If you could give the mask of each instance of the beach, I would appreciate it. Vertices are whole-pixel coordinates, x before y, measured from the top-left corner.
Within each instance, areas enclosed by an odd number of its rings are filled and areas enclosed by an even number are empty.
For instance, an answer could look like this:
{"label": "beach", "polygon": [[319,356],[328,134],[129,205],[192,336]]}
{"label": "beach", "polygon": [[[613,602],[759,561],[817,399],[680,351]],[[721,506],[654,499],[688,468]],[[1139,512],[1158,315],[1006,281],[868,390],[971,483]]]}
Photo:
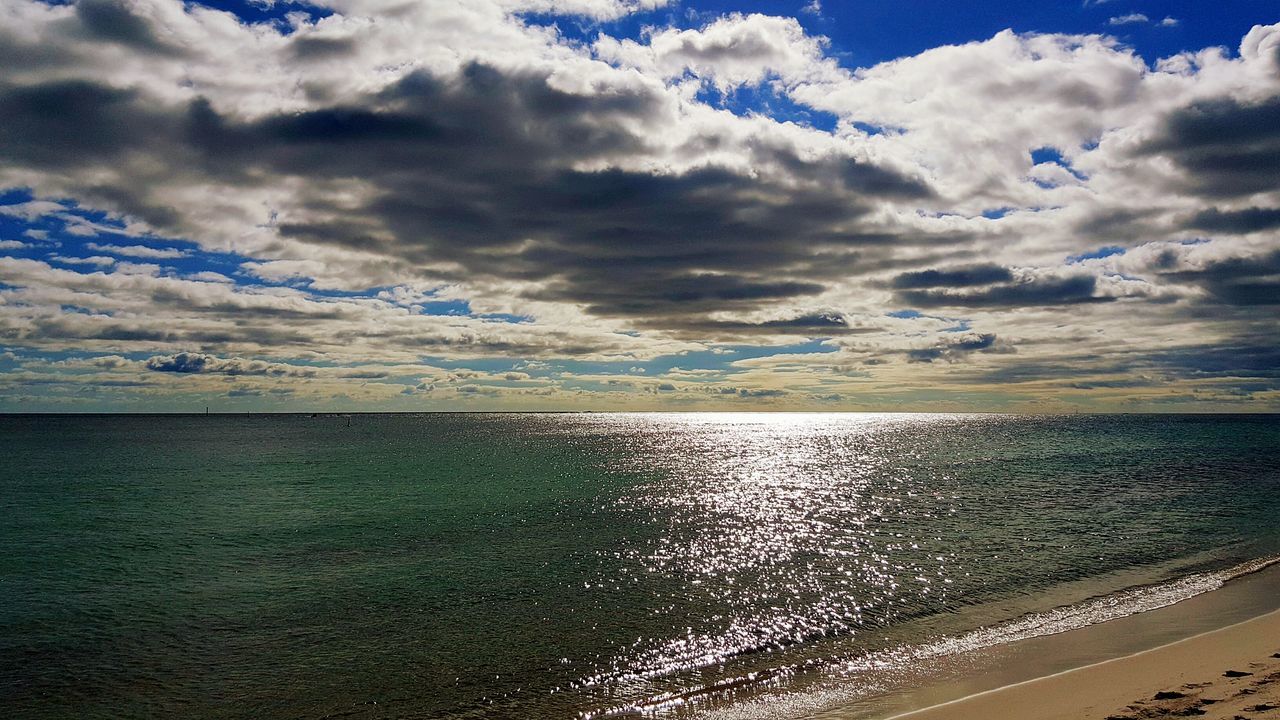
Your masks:
{"label": "beach", "polygon": [[924,720],[1193,717],[1280,720],[1280,0],[1038,2],[765,0],[0,0],[0,720]]}
{"label": "beach", "polygon": [[1264,717],[1280,717],[1280,610],[1263,616],[1146,651],[994,690],[918,711],[896,716],[896,720],[989,720],[1025,718],[1044,720],[1135,720],[1142,718],[1197,716],[1210,720]]}

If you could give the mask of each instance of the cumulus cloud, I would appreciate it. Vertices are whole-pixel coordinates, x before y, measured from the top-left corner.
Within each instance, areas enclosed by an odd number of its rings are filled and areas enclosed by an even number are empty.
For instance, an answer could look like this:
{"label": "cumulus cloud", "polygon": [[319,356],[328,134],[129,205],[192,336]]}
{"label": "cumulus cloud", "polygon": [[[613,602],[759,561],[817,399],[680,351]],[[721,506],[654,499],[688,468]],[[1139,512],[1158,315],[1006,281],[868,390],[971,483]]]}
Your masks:
{"label": "cumulus cloud", "polygon": [[796,19],[756,14],[731,14],[699,29],[683,30],[669,29],[651,33],[645,43],[601,37],[594,46],[599,56],[627,67],[632,67],[673,79],[689,73],[723,89],[759,83],[769,78],[779,78],[788,83],[835,74],[835,64],[823,57],[827,43],[824,38],[808,36]]}
{"label": "cumulus cloud", "polygon": [[169,356],[153,356],[146,361],[146,367],[152,371],[190,374],[195,373],[204,373],[236,376],[243,375],[314,377],[316,373],[314,369],[240,358],[221,358],[207,354],[184,352]]}

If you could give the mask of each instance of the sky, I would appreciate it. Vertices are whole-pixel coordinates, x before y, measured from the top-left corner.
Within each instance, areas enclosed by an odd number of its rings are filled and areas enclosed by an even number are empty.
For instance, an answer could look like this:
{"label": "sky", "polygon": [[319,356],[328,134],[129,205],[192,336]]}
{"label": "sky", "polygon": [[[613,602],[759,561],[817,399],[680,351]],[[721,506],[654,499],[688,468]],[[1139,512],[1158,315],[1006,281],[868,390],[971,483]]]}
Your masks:
{"label": "sky", "polygon": [[1273,1],[1159,2],[1144,0],[822,2],[742,2],[682,0],[360,0],[201,2],[166,0],[0,1],[0,412],[174,412],[518,410],[700,410],[1154,412],[1280,412],[1280,5]]}

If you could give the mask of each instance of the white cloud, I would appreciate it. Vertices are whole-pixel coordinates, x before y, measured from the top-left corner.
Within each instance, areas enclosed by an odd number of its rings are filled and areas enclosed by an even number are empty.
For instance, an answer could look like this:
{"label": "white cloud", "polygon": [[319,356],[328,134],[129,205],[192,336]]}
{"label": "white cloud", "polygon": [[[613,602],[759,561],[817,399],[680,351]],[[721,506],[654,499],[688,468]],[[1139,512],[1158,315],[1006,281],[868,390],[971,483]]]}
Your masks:
{"label": "white cloud", "polygon": [[743,85],[754,85],[776,76],[789,83],[829,76],[836,72],[834,63],[823,56],[827,42],[824,38],[808,36],[796,19],[754,14],[746,15],[734,14],[719,19],[697,30],[668,29],[652,32],[645,43],[601,36],[594,45],[596,55],[611,62],[667,78],[676,78],[687,72],[724,90]]}
{"label": "white cloud", "polygon": [[90,242],[84,245],[89,250],[127,257],[158,259],[170,259],[182,257],[189,255],[189,251],[170,248],[154,248],[146,246],[136,245],[123,246]]}
{"label": "white cloud", "polygon": [[50,255],[49,260],[63,264],[76,265],[89,265],[101,267],[109,267],[116,264],[117,260],[113,258],[101,256],[73,257],[58,255]]}
{"label": "white cloud", "polygon": [[1149,18],[1145,14],[1139,13],[1132,13],[1123,15],[1110,17],[1108,24],[1112,26],[1119,26],[1133,24],[1144,24],[1150,22]]}
{"label": "white cloud", "polygon": [[503,6],[511,12],[531,12],[567,16],[581,16],[599,21],[614,20],[631,14],[650,11],[666,7],[670,4],[670,0],[504,0]]}

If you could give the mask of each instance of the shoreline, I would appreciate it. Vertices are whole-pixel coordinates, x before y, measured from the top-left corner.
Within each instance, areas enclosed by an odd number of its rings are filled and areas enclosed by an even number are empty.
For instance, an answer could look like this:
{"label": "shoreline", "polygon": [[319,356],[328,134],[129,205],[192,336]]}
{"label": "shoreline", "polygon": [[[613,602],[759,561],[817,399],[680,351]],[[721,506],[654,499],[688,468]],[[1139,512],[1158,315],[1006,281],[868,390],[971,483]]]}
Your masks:
{"label": "shoreline", "polygon": [[[1200,702],[1191,696],[1209,701],[1226,699],[1212,696],[1222,673],[1229,669],[1253,672],[1250,664],[1275,666],[1264,673],[1280,672],[1280,659],[1270,655],[1280,652],[1280,565],[1274,564],[1232,579],[1221,587],[1163,607],[1091,625],[966,653],[947,659],[968,666],[969,672],[893,694],[832,706],[806,716],[818,720],[1024,720],[1092,720],[1161,717],[1163,712],[1151,705],[1156,692],[1181,692],[1180,703]],[[1210,706],[1227,707],[1231,704],[1205,702],[1203,717],[1215,717]],[[1254,717],[1258,712],[1233,713],[1223,718]],[[1269,690],[1280,693],[1280,682],[1268,683]],[[1186,683],[1202,687],[1177,689]],[[1139,715],[1127,707],[1140,707]],[[1271,701],[1258,699],[1253,706]],[[1273,700],[1280,707],[1280,694]]]}
{"label": "shoreline", "polygon": [[1280,609],[1267,614],[1146,650],[982,692],[915,711],[894,715],[885,720],[976,720],[980,718],[1038,718],[1042,720],[1093,720],[1097,718],[1159,717],[1164,715],[1231,716],[1241,711],[1264,712],[1280,710],[1280,634]]}

